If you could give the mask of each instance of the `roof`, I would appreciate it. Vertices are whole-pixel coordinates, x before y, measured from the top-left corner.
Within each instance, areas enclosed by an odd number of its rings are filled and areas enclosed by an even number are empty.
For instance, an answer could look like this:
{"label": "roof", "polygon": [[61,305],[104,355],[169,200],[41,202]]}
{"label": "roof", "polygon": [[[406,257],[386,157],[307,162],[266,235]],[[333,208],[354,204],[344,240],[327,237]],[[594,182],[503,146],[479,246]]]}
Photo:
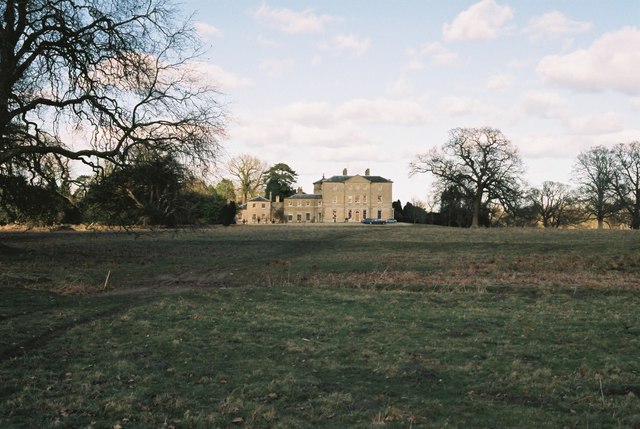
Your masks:
{"label": "roof", "polygon": [[247,201],[249,202],[270,202],[270,200],[261,196],[258,196],[253,198],[249,200]]}
{"label": "roof", "polygon": [[311,194],[301,193],[297,193],[286,198],[289,199],[322,199],[322,195],[320,194]]}
{"label": "roof", "polygon": [[336,175],[338,176],[333,176],[327,179],[323,178],[313,183],[316,184],[320,184],[326,182],[343,183],[354,177],[361,177],[373,183],[392,183],[392,181],[387,179],[380,176],[363,176],[357,175],[353,176],[349,175]]}

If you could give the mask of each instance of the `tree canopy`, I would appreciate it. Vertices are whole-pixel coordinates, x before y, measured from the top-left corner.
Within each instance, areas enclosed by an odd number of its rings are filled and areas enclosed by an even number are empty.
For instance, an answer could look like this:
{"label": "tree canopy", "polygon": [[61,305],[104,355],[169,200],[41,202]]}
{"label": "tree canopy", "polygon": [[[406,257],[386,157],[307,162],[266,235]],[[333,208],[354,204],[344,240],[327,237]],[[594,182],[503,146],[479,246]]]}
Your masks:
{"label": "tree canopy", "polygon": [[615,170],[611,149],[602,146],[596,146],[579,154],[575,162],[573,172],[574,180],[578,184],[580,198],[588,214],[597,220],[598,229],[603,229],[605,218],[609,215],[617,211],[616,202],[616,197],[613,185]]}
{"label": "tree canopy", "polygon": [[519,193],[520,177],[523,173],[523,164],[516,147],[497,129],[486,127],[483,128],[456,128],[450,131],[449,140],[440,147],[418,155],[410,164],[410,174],[429,173],[434,174],[441,183],[443,189],[454,187],[472,201],[472,214],[471,227],[478,227],[482,204],[495,200],[500,200],[504,206],[508,206],[508,199]]}
{"label": "tree canopy", "polygon": [[297,179],[297,173],[284,163],[277,163],[266,171],[264,174],[266,196],[275,201],[276,197],[280,197],[281,201],[295,193],[293,186]]}
{"label": "tree canopy", "polygon": [[66,159],[78,160],[95,168],[106,162],[123,166],[141,148],[152,148],[157,153],[170,154],[190,165],[206,166],[219,152],[219,137],[224,133],[224,111],[216,101],[216,92],[193,77],[189,62],[198,54],[198,42],[191,24],[180,19],[179,12],[169,0],[5,0],[0,6],[0,174],[40,176],[49,174],[44,165],[53,162],[65,168]]}
{"label": "tree canopy", "polygon": [[266,169],[265,163],[256,157],[248,154],[242,154],[233,158],[229,161],[227,166],[229,173],[236,181],[239,192],[242,199],[242,203],[246,203],[250,197],[255,196],[259,191],[263,185],[264,179],[264,173]]}
{"label": "tree canopy", "polygon": [[615,169],[613,177],[613,186],[618,202],[618,206],[625,211],[629,219],[629,223],[632,229],[640,229],[640,141],[635,141],[630,143],[620,143],[615,146],[612,153]]}

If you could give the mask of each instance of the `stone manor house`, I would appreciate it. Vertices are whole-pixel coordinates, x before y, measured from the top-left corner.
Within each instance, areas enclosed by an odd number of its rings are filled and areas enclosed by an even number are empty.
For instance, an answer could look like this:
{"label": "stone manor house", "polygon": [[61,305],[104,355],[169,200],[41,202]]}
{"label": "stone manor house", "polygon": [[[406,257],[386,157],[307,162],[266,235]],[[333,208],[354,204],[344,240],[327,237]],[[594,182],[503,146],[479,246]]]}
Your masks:
{"label": "stone manor house", "polygon": [[380,176],[372,176],[368,168],[363,175],[348,175],[345,168],[341,174],[328,178],[324,177],[314,183],[314,190],[312,194],[304,193],[301,188],[293,195],[281,201],[272,202],[268,199],[263,197],[255,197],[242,206],[238,218],[238,223],[310,223],[359,222],[366,218],[388,219],[394,216],[392,206],[392,181]]}

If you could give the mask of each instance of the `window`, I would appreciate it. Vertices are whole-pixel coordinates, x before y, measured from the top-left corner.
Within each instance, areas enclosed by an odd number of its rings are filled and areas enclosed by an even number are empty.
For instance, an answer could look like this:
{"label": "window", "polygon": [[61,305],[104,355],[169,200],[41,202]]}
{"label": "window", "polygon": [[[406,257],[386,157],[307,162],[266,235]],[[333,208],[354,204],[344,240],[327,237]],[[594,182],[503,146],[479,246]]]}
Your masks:
{"label": "window", "polygon": [[302,221],[302,216],[301,214],[297,214],[297,221],[300,222]]}
{"label": "window", "polygon": [[363,195],[363,203],[365,203],[366,205],[367,201],[367,195]]}
{"label": "window", "polygon": [[301,203],[299,200],[297,203],[297,207],[301,207]]}
{"label": "window", "polygon": [[293,205],[292,201],[288,201],[288,206],[290,207],[294,206]]}
{"label": "window", "polygon": [[307,208],[309,205],[310,207],[310,203],[308,200],[306,203]]}
{"label": "window", "polygon": [[380,210],[378,210],[377,214],[377,218],[380,219],[382,219],[382,211]]}
{"label": "window", "polygon": [[256,207],[256,203],[252,203],[252,207],[255,208]]}
{"label": "window", "polygon": [[311,215],[310,213],[306,213],[306,221],[310,221],[311,219]]}
{"label": "window", "polygon": [[348,203],[351,204],[352,202],[352,196],[348,196]]}
{"label": "window", "polygon": [[263,209],[266,208],[266,204],[264,203],[262,203],[262,207]]}
{"label": "window", "polygon": [[363,218],[367,218],[367,210],[363,210]]}
{"label": "window", "polygon": [[360,203],[360,197],[361,196],[357,195],[355,197],[355,203],[358,204]]}
{"label": "window", "polygon": [[288,222],[292,222],[293,220],[293,215],[291,214],[289,214],[287,218]]}

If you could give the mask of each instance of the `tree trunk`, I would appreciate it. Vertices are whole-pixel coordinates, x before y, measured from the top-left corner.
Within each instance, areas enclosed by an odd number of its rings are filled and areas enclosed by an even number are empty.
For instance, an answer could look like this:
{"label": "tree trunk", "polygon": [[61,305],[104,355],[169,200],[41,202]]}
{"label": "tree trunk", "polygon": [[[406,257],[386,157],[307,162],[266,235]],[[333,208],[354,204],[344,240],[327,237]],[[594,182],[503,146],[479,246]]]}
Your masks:
{"label": "tree trunk", "polygon": [[481,198],[480,198],[476,196],[474,199],[473,203],[472,218],[471,228],[478,228],[479,226],[479,215],[481,202]]}
{"label": "tree trunk", "polygon": [[635,211],[632,215],[631,229],[636,230],[640,229],[640,210],[635,210]]}

